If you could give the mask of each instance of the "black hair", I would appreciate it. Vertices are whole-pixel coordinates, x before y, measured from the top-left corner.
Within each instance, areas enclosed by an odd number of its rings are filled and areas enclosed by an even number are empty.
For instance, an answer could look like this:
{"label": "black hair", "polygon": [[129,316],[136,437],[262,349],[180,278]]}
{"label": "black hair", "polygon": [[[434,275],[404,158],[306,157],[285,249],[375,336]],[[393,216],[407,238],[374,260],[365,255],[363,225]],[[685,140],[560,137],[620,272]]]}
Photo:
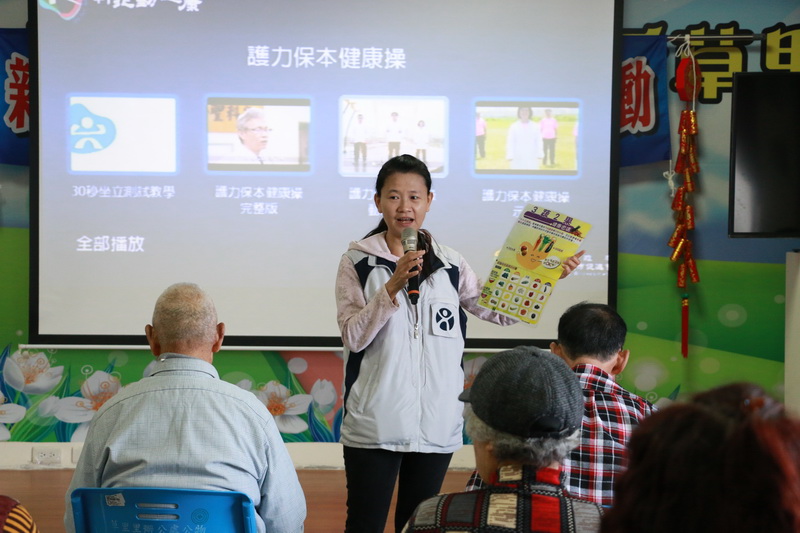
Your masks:
{"label": "black hair", "polygon": [[[409,173],[416,174],[423,178],[427,192],[431,193],[432,179],[427,165],[419,159],[408,154],[403,154],[392,158],[385,162],[378,173],[375,186],[375,193],[379,197],[387,179],[395,173]],[[430,244],[434,237],[426,230],[420,229],[418,237],[418,250],[426,250],[426,254],[422,269],[421,278],[427,277],[432,271],[436,257]],[[366,238],[388,230],[385,220],[382,217],[378,225],[363,237]]]}
{"label": "black hair", "polygon": [[529,113],[529,120],[533,120],[534,116],[532,108],[528,106],[521,106],[517,108],[517,112],[516,114],[517,118],[521,118],[520,113],[523,109],[527,109]]}
{"label": "black hair", "polygon": [[594,356],[602,361],[607,361],[622,349],[626,338],[627,327],[621,316],[609,305],[597,303],[582,302],[572,306],[560,317],[558,325],[558,342],[563,348],[567,357],[573,360],[583,356]]}

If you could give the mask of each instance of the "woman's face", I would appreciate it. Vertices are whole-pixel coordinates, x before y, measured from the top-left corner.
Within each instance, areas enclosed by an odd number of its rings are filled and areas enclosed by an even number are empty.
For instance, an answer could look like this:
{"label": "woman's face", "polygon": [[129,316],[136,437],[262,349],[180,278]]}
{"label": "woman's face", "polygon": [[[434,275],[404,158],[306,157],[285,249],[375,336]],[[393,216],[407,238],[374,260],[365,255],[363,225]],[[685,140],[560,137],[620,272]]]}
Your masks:
{"label": "woman's face", "polygon": [[530,109],[526,107],[523,107],[518,110],[518,116],[523,122],[527,122],[530,118],[531,113]]}
{"label": "woman's face", "polygon": [[433,194],[428,191],[424,178],[417,173],[394,173],[385,180],[380,194],[375,194],[375,203],[384,220],[391,235],[400,238],[403,228],[410,227],[418,230],[422,227],[426,214],[430,210]]}

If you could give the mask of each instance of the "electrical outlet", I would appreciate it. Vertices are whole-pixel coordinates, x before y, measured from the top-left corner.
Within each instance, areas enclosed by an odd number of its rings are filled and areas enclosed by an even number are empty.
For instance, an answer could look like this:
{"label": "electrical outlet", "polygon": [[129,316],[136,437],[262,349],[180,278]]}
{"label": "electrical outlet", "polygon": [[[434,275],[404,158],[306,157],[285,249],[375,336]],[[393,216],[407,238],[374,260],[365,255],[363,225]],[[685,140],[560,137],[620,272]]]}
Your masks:
{"label": "electrical outlet", "polygon": [[32,456],[31,463],[38,465],[61,465],[61,449],[57,447],[32,447]]}

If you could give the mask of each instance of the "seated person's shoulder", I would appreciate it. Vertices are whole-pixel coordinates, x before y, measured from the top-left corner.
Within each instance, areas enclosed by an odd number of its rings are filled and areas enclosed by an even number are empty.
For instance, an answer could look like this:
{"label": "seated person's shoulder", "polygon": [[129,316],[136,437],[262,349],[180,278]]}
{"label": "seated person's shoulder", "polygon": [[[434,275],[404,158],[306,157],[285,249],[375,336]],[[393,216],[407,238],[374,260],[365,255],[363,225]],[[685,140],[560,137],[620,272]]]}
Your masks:
{"label": "seated person's shoulder", "polygon": [[[471,492],[447,494],[435,496],[420,503],[409,521],[407,531],[426,530],[432,526],[443,526],[441,508],[446,504],[450,510],[460,509],[463,510],[466,508],[473,509],[472,505],[463,505],[469,503],[461,501],[465,495],[466,499],[474,501],[477,491]],[[473,513],[467,512],[462,521],[471,522]],[[448,519],[453,520],[452,513],[448,512]],[[461,505],[453,505],[457,503]]]}
{"label": "seated person's shoulder", "polygon": [[572,503],[572,507],[576,531],[586,532],[599,531],[600,522],[603,514],[603,508],[595,503],[587,500],[577,499],[573,499]]}
{"label": "seated person's shoulder", "polygon": [[655,411],[655,406],[650,402],[644,398],[632,392],[617,384],[616,389],[611,396],[619,402],[621,402],[627,407],[629,412],[638,414],[642,416],[646,416]]}
{"label": "seated person's shoulder", "polygon": [[636,394],[631,392],[626,389],[623,389],[627,397],[628,401],[636,407],[637,411],[641,412],[645,416],[650,414],[658,409],[651,403],[651,402],[644,398]]}
{"label": "seated person's shoulder", "polygon": [[4,495],[0,495],[0,530],[24,533],[38,533],[38,529],[33,519],[27,509],[21,505],[18,501],[10,497]]}

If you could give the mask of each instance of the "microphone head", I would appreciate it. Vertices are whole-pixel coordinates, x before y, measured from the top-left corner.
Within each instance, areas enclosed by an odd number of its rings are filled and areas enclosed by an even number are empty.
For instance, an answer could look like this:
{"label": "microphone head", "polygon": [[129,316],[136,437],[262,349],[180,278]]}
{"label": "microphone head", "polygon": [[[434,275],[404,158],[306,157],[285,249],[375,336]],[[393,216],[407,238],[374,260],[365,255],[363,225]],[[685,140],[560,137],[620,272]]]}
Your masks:
{"label": "microphone head", "polygon": [[402,230],[401,237],[401,241],[402,247],[404,252],[415,251],[417,250],[418,233],[416,229],[411,227],[406,227]]}

